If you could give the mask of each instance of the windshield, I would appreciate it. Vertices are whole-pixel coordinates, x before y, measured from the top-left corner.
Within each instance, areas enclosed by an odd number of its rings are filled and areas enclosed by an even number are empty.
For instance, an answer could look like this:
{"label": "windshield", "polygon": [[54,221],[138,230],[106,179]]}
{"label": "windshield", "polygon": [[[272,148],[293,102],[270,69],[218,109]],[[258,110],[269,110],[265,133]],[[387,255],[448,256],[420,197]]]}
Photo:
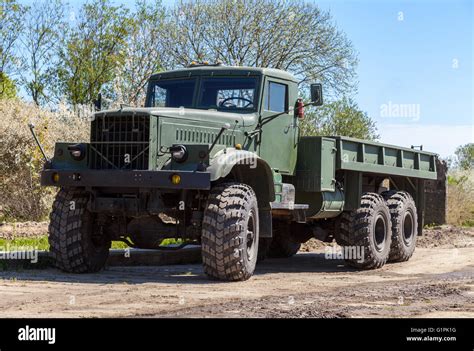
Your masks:
{"label": "windshield", "polygon": [[[255,77],[203,77],[197,82],[197,78],[187,79],[171,79],[155,81],[150,81],[150,95],[148,102],[148,107],[192,107],[202,109],[211,109],[235,111],[256,111],[256,106],[258,79]],[[199,86],[198,94],[195,94],[196,84],[200,85]],[[195,97],[197,101],[193,101]]]}
{"label": "windshield", "polygon": [[150,90],[150,102],[149,100],[150,107],[192,107],[194,91],[195,91],[196,79],[179,79],[175,80],[163,80],[150,82],[151,85]]}
{"label": "windshield", "polygon": [[255,95],[257,84],[256,78],[203,78],[201,84],[200,95],[198,104],[198,108],[239,110],[240,109],[254,110],[255,106]]}

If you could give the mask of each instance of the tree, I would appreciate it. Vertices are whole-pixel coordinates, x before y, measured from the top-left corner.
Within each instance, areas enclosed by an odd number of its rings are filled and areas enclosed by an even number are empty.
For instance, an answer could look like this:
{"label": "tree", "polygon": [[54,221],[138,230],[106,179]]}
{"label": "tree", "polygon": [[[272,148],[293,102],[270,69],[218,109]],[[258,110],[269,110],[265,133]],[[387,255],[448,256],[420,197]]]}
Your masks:
{"label": "tree", "polygon": [[96,0],[84,4],[79,13],[77,25],[73,28],[69,28],[68,33],[64,35],[65,39],[59,52],[60,64],[58,70],[59,91],[64,93],[69,102],[74,106],[91,103],[105,86],[113,81],[118,68],[124,63],[126,42],[130,29],[131,21],[128,10],[123,6],[112,6],[109,0]]}
{"label": "tree", "polygon": [[16,98],[16,88],[15,84],[4,72],[0,72],[0,99],[11,99]]}
{"label": "tree", "polygon": [[347,92],[354,88],[355,68],[358,60],[351,43],[342,32],[337,29],[329,12],[322,11],[316,5],[296,0],[191,0],[178,3],[172,10],[171,16],[168,20],[169,36],[166,53],[170,55],[171,66],[185,66],[194,60],[222,61],[224,64],[269,67],[286,70],[295,74],[301,82],[318,81],[322,82],[335,94]]}
{"label": "tree", "polygon": [[42,1],[34,3],[28,10],[24,22],[24,30],[20,39],[21,45],[20,56],[21,68],[20,79],[22,84],[36,105],[40,105],[40,102],[49,100],[48,86],[50,86],[55,75],[55,68],[57,65],[57,55],[59,39],[65,28],[64,18],[65,6],[61,0],[54,0],[52,1]]}
{"label": "tree", "polygon": [[7,73],[11,75],[16,59],[14,53],[15,45],[23,28],[22,17],[25,11],[25,7],[21,5],[15,0],[0,0],[0,74],[4,74],[0,83],[0,93],[6,91],[7,87],[2,85],[12,82],[9,79],[5,78]]}
{"label": "tree", "polygon": [[150,75],[161,69],[165,50],[163,43],[167,40],[165,24],[165,9],[159,0],[151,2],[143,0],[136,1],[136,10],[132,17],[131,31],[127,39],[127,48],[124,63],[120,68],[116,76],[113,88],[112,97],[126,104],[130,105],[139,106],[143,105],[145,94],[145,87]]}
{"label": "tree", "polygon": [[462,145],[458,147],[457,148],[455,152],[456,158],[456,166],[463,170],[467,170],[474,169],[474,143],[467,143],[469,144]]}
{"label": "tree", "polygon": [[356,102],[350,98],[345,97],[340,100],[330,103],[324,105],[315,109],[309,110],[304,121],[300,124],[300,128],[302,135],[336,135],[352,137],[361,139],[374,140],[378,139],[379,137],[375,123],[366,113],[360,110]]}

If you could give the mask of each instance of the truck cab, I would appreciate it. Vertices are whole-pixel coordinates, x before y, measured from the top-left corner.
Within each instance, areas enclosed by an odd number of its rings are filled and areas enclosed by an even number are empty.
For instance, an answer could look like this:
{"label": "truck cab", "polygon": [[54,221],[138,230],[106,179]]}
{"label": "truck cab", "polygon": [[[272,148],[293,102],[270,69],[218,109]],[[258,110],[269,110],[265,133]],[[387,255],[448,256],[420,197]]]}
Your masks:
{"label": "truck cab", "polygon": [[[298,98],[297,79],[292,75],[282,70],[263,68],[214,66],[207,65],[193,65],[189,68],[155,74],[149,80],[146,102],[146,107],[163,109],[163,116],[177,116],[182,123],[172,123],[180,127],[169,127],[179,129],[178,140],[181,132],[189,133],[199,140],[205,123],[216,124],[217,128],[226,123],[230,124],[230,128],[224,135],[225,145],[233,147],[237,144],[241,145],[242,149],[254,152],[269,163],[274,171],[284,174],[293,174],[295,169],[298,132],[298,121],[294,113],[294,107]],[[280,117],[260,128],[259,123],[262,119],[282,112]],[[197,125],[184,120],[194,120],[200,123]],[[177,142],[176,138],[169,142]]]}

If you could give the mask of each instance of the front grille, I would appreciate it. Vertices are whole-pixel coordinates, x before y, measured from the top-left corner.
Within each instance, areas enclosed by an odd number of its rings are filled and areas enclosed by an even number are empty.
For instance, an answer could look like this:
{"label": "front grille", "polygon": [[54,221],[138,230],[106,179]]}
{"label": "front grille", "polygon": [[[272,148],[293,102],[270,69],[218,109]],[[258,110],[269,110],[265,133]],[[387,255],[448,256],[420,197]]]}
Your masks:
{"label": "front grille", "polygon": [[150,125],[149,115],[130,115],[108,116],[98,116],[92,123],[91,132],[91,152],[89,160],[89,166],[93,169],[125,169],[144,170],[148,169],[149,151]]}

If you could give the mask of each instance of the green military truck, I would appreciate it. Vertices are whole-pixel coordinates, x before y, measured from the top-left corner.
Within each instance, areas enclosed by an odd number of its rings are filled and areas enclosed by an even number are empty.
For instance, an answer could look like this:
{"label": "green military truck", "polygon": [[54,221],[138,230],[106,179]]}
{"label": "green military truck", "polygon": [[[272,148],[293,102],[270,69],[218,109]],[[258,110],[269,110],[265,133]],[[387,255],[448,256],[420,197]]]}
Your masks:
{"label": "green military truck", "polygon": [[165,239],[178,238],[175,250],[192,243],[201,245],[204,272],[210,277],[230,281],[246,280],[253,275],[257,261],[267,257],[290,257],[298,251],[301,244],[314,237],[324,241],[335,241],[344,249],[353,249],[363,255],[344,255],[347,264],[362,269],[380,268],[388,261],[407,261],[411,256],[423,226],[424,180],[436,178],[435,154],[418,150],[340,136],[300,136],[299,124],[304,117],[304,106],[322,104],[321,84],[311,84],[311,101],[305,105],[298,96],[298,82],[292,74],[276,69],[194,64],[186,68],[154,74],[149,80],[145,108],[124,107],[117,110],[98,110],[91,121],[90,143],[56,143],[53,159],[47,161],[41,175],[41,185],[60,187],[50,217],[49,236],[50,250],[57,266],[64,271],[78,273],[99,271],[105,266],[112,240],[121,240],[133,247],[151,249],[170,248],[161,244]]}

